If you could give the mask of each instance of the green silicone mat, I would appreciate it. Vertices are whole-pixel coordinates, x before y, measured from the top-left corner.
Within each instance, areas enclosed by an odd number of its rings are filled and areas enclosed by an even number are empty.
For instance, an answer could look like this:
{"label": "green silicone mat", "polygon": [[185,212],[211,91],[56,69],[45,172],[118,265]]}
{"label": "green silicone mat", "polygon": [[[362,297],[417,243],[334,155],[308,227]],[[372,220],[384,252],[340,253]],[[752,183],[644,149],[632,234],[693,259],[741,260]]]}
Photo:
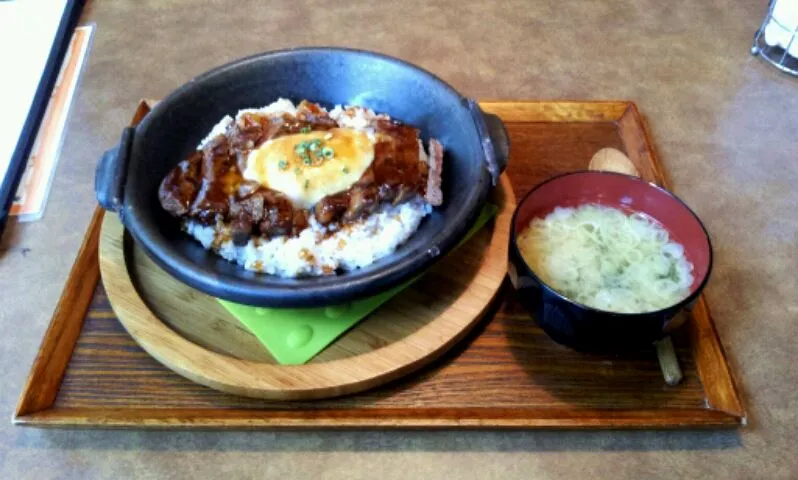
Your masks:
{"label": "green silicone mat", "polygon": [[[218,300],[227,310],[252,332],[276,360],[280,364],[301,364],[306,363],[374,310],[410,285],[423,275],[423,273],[404,284],[374,296],[343,305],[317,308],[292,308],[284,309],[255,307]],[[497,213],[498,207],[492,204],[486,204],[472,227],[455,249],[465,242]]]}

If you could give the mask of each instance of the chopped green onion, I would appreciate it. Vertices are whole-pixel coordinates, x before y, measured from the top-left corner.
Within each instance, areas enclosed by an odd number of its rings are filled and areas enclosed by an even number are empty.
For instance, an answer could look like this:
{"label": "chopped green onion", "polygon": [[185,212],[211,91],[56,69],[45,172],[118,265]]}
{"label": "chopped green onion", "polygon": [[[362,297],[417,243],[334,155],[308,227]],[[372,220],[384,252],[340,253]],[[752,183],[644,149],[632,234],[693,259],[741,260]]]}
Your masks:
{"label": "chopped green onion", "polygon": [[326,158],[331,158],[333,157],[335,152],[332,148],[328,147],[324,147],[321,152],[322,156]]}
{"label": "chopped green onion", "polygon": [[309,185],[309,180],[306,179],[304,183],[304,188],[307,189]]}
{"label": "chopped green onion", "polygon": [[309,126],[305,126],[300,129],[300,132],[306,134],[311,132],[312,130],[313,129]]}
{"label": "chopped green onion", "polygon": [[297,175],[300,175],[301,173],[301,169],[299,167],[295,167],[294,169],[294,173]]}
{"label": "chopped green onion", "polygon": [[319,147],[320,146],[318,141],[314,141],[309,144],[308,149],[312,152],[316,151]]}
{"label": "chopped green onion", "polygon": [[348,174],[350,170],[349,169],[348,167],[343,167],[342,171],[344,174]]}
{"label": "chopped green onion", "polygon": [[310,165],[312,164],[312,160],[310,157],[306,156],[304,156],[303,159],[303,163],[306,165]]}
{"label": "chopped green onion", "polygon": [[279,160],[278,164],[278,168],[281,170],[283,170],[287,169],[287,162],[284,160]]}

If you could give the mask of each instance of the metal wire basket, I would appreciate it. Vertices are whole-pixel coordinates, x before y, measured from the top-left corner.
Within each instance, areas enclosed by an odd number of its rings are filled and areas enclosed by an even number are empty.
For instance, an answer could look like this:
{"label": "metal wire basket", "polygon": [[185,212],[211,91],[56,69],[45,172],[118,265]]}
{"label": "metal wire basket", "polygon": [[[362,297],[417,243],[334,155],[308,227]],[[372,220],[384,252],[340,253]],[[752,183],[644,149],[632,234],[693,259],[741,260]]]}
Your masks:
{"label": "metal wire basket", "polygon": [[751,53],[759,56],[780,70],[798,77],[798,0],[770,0],[767,14],[755,35]]}

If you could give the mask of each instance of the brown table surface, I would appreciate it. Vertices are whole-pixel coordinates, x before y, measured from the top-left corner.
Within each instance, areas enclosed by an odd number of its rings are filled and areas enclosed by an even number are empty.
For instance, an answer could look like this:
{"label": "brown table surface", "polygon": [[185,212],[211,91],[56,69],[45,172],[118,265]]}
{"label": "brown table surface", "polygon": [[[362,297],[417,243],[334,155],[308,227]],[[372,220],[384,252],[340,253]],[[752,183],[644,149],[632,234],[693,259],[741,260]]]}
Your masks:
{"label": "brown table surface", "polygon": [[[0,368],[2,372],[0,442],[0,478],[179,477],[227,473],[230,478],[282,476],[286,478],[421,478],[594,478],[798,478],[795,438],[798,434],[798,351],[795,338],[798,333],[798,192],[798,82],[749,55],[752,38],[766,10],[766,1],[659,2],[655,1],[472,1],[338,2],[306,1],[196,2],[182,1],[114,2],[90,1],[82,21],[98,23],[95,38],[68,124],[65,142],[45,217],[36,223],[9,226],[0,251]],[[739,431],[647,432],[165,432],[43,430],[12,427],[8,421],[95,205],[92,174],[101,152],[115,142],[141,97],[159,98],[200,72],[237,57],[281,47],[324,44],[372,49],[405,58],[435,72],[468,96],[486,99],[630,99],[639,103],[676,190],[703,218],[714,239],[716,262],[707,295],[750,413],[749,426]]]}

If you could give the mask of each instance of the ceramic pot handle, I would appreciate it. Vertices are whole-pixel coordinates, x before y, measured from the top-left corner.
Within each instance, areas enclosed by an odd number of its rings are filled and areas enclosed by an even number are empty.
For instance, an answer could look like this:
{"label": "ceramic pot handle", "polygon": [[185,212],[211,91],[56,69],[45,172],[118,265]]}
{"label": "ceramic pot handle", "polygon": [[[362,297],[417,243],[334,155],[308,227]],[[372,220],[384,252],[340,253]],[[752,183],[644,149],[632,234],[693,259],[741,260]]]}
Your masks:
{"label": "ceramic pot handle", "polygon": [[469,109],[478,131],[485,156],[488,170],[491,176],[494,187],[498,182],[498,178],[508,165],[509,158],[510,140],[506,129],[502,121],[497,115],[483,112],[476,101],[470,99],[467,100]]}
{"label": "ceramic pot handle", "polygon": [[123,202],[124,186],[126,179],[131,146],[135,129],[129,127],[124,129],[119,144],[108,150],[102,155],[95,172],[95,191],[98,202],[105,210],[120,213]]}

